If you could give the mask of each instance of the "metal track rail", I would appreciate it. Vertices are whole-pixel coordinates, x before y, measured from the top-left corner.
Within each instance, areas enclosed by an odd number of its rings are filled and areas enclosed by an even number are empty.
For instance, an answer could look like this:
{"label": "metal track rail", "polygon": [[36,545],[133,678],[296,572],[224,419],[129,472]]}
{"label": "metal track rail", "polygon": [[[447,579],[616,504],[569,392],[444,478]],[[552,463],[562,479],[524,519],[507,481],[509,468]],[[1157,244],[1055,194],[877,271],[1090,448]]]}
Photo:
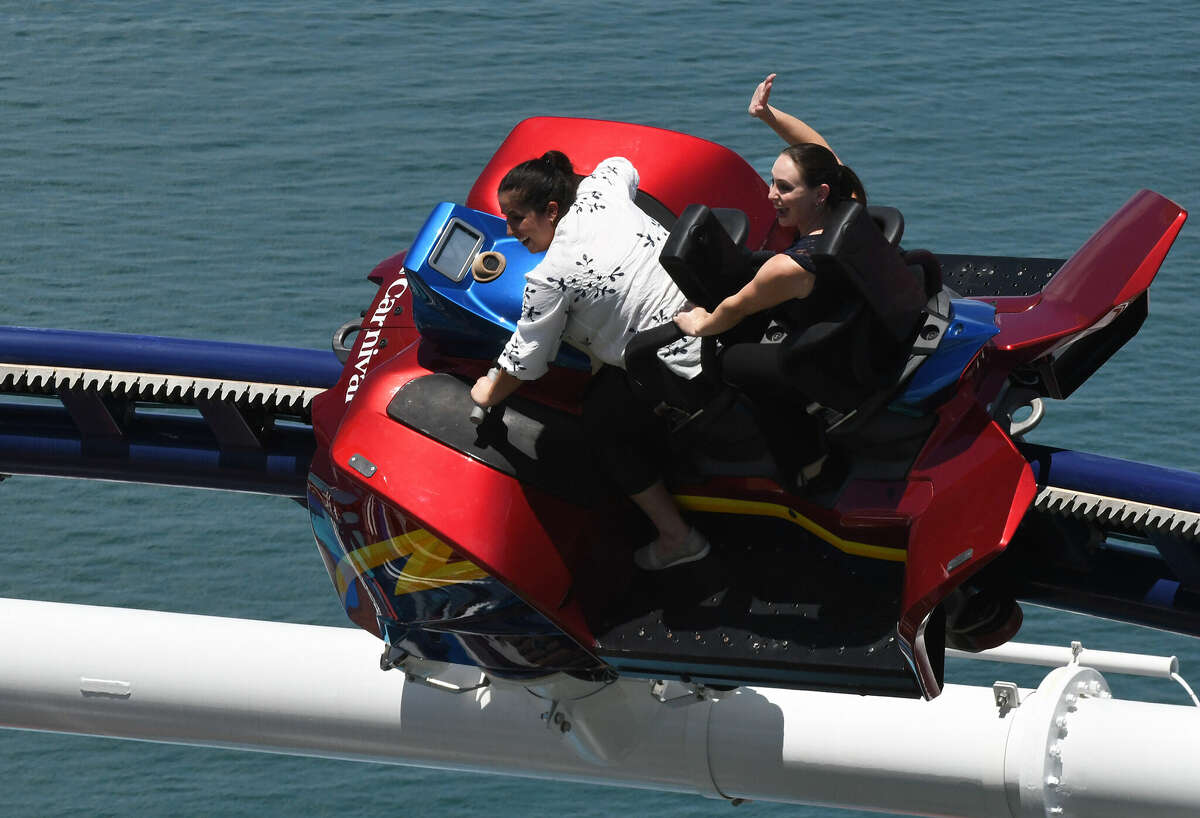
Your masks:
{"label": "metal track rail", "polygon": [[1200,474],[1072,451],[1021,443],[1019,447],[1030,463],[1041,488],[991,581],[1000,581],[1016,598],[1063,609],[1200,636]]}
{"label": "metal track rail", "polygon": [[255,408],[274,414],[309,418],[313,396],[323,391],[324,387],[302,386],[138,372],[68,368],[0,363],[0,393],[24,395],[58,395],[65,390],[79,391],[128,401],[186,405],[194,405],[198,399],[231,402],[244,409]]}
{"label": "metal track rail", "polygon": [[1032,466],[1040,489],[1033,508],[1047,513],[1088,521],[1111,533],[1145,537],[1161,534],[1193,541],[1200,538],[1200,474],[1075,451],[1021,443],[1019,447]]}
{"label": "metal track rail", "polygon": [[1039,492],[1032,505],[1037,510],[1088,521],[1096,524],[1108,533],[1140,537],[1148,537],[1154,534],[1165,534],[1194,541],[1200,540],[1200,513],[1081,491],[1045,486]]}
{"label": "metal track rail", "polygon": [[310,425],[312,398],[336,382],[342,369],[332,352],[148,336],[0,327],[0,472],[167,484],[300,496],[315,443]]}

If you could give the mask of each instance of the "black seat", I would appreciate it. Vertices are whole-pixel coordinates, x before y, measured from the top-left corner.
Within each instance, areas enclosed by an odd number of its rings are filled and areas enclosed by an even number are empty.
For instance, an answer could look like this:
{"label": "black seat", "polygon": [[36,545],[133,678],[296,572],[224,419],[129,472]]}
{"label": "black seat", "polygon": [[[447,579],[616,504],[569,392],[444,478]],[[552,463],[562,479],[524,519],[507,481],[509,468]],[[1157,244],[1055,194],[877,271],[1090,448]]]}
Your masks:
{"label": "black seat", "polygon": [[[924,313],[929,289],[941,289],[936,259],[913,256],[911,263],[922,272],[915,274],[892,241],[903,233],[903,218],[895,208],[879,207],[866,208],[857,201],[845,201],[836,208],[811,254],[817,275],[844,295],[834,310],[815,319],[802,331],[789,334],[777,354],[771,353],[779,368],[778,378],[812,393],[813,401],[841,410],[848,408],[890,375],[894,362],[906,354]],[[761,260],[729,236],[718,214],[704,205],[692,204],[680,214],[659,256],[663,265],[689,301],[710,310],[749,281]],[[634,339],[626,351],[627,366],[635,378],[653,343],[665,343],[679,335],[668,327],[653,335]],[[720,337],[722,347],[761,340],[771,317],[761,313]],[[705,370],[719,365],[709,354]],[[889,234],[879,229],[882,220]]]}
{"label": "black seat", "polygon": [[[756,261],[744,245],[749,231],[749,219],[742,211],[731,209],[711,209],[701,204],[693,204],[686,207],[676,220],[660,253],[660,261],[690,303],[712,310],[727,296],[736,292],[751,279],[761,260]],[[700,385],[688,395],[680,394],[669,379],[662,378],[656,356],[658,349],[681,338],[683,334],[672,321],[658,327],[637,333],[626,346],[624,358],[627,371],[634,380],[667,404],[677,407],[688,407],[698,393],[704,392]],[[717,374],[715,338],[703,341],[704,376],[709,394],[714,394],[722,388]],[[730,340],[737,341],[759,340],[767,324],[766,316],[748,321],[731,331]]]}
{"label": "black seat", "polygon": [[905,223],[903,216],[899,210],[892,207],[873,205],[867,205],[867,212],[875,222],[887,241],[894,247],[898,246],[903,235]]}
{"label": "black seat", "polygon": [[858,408],[874,393],[892,386],[908,355],[913,340],[922,322],[928,297],[896,247],[885,237],[868,211],[856,201],[839,204],[810,255],[822,287],[834,287],[840,292],[829,311],[814,317],[804,329],[787,334],[776,348],[748,349],[732,347],[722,358],[722,378],[740,388],[764,391],[771,384],[775,393],[793,393],[799,399],[843,414]]}
{"label": "black seat", "polygon": [[[660,251],[660,262],[690,302],[711,311],[725,298],[735,293],[750,281],[757,269],[770,254],[751,253],[744,244],[749,228],[749,219],[740,211],[729,209],[711,209],[701,204],[691,204],[684,209]],[[769,317],[764,314],[750,317],[720,337],[722,344],[759,340],[769,323]],[[712,357],[715,349],[711,340],[705,343],[707,362],[715,367]],[[707,374],[717,376],[715,369]]]}
{"label": "black seat", "polygon": [[[715,341],[705,338],[704,371],[711,381],[727,384],[761,403],[793,405],[796,413],[815,412],[818,425],[830,425],[862,408],[874,413],[887,402],[875,399],[892,393],[901,379],[929,301],[928,288],[941,288],[935,258],[928,273],[923,258],[913,257],[913,270],[891,240],[900,236],[904,224],[895,208],[880,208],[873,214],[857,201],[848,201],[838,205],[810,255],[822,285],[839,291],[826,313],[813,316],[804,328],[765,339],[770,311],[755,316]],[[746,283],[766,256],[751,253],[734,242],[708,208],[696,204],[685,209],[665,245],[660,260],[689,300],[710,310]],[[656,347],[680,336],[674,325],[634,337],[625,353],[628,370],[637,379],[638,359],[651,361]],[[876,219],[876,212],[887,217],[891,235],[884,235]]]}
{"label": "black seat", "polygon": [[[748,266],[748,254],[743,244],[735,241],[723,224],[719,211],[714,211],[703,204],[693,204],[686,207],[676,221],[660,253],[660,262],[690,302],[712,311],[723,298],[737,291],[749,281],[753,273]],[[732,218],[727,215],[725,219],[732,222]]]}

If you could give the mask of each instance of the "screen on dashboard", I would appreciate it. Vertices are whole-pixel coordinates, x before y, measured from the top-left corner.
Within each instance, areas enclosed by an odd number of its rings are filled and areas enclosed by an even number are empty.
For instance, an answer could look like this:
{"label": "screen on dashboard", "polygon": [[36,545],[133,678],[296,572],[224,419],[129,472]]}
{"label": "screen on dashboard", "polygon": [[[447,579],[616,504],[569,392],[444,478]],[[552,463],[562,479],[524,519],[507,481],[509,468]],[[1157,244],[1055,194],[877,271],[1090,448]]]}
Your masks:
{"label": "screen on dashboard", "polygon": [[462,280],[468,271],[472,257],[482,243],[482,235],[456,219],[450,222],[443,236],[434,250],[429,262],[434,269],[456,282]]}

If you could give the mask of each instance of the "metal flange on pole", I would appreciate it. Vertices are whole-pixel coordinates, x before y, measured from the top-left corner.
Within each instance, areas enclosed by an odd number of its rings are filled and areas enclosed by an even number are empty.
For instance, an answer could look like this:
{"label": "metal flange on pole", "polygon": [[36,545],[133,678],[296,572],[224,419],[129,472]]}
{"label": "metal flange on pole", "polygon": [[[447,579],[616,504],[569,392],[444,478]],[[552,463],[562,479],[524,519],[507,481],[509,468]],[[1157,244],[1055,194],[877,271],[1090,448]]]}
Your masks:
{"label": "metal flange on pole", "polygon": [[1010,750],[1006,754],[1006,781],[1018,783],[1019,805],[1011,805],[1015,816],[1064,816],[1068,797],[1064,777],[1063,757],[1073,718],[1077,712],[1081,698],[1111,698],[1111,692],[1103,676],[1093,669],[1073,664],[1050,671],[1034,694],[1020,704],[1021,716],[1014,724],[1015,735],[1010,741]]}

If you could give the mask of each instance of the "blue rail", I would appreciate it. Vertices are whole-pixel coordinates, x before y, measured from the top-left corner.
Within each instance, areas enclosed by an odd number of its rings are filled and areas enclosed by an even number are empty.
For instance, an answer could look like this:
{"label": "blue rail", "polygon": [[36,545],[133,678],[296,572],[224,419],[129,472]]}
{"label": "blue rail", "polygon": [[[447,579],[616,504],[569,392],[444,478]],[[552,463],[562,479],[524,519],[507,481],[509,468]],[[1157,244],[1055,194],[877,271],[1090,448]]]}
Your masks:
{"label": "blue rail", "polygon": [[331,351],[325,351],[228,342],[207,341],[156,336],[16,327],[0,327],[0,363],[138,372],[328,388],[337,382],[343,366]]}
{"label": "blue rail", "polygon": [[82,439],[66,411],[57,407],[0,405],[0,473],[79,478],[192,487],[303,498],[315,442],[310,429],[300,427],[273,430],[262,450],[221,451],[203,419],[149,414],[140,417],[121,439]]}
{"label": "blue rail", "polygon": [[[245,415],[233,404],[200,403],[189,413],[184,406],[167,412],[131,399],[71,395],[62,392],[63,406],[24,399],[19,395],[0,401],[0,474],[25,474],[163,484],[302,497],[315,443],[311,427],[293,416],[281,422],[256,408]],[[337,382],[343,367],[331,351],[126,334],[12,327],[0,327],[0,364],[136,373],[315,389],[329,388]]]}
{"label": "blue rail", "polygon": [[1020,449],[1030,462],[1039,485],[1052,485],[1059,488],[1124,499],[1129,501],[1200,513],[1200,474],[1087,453],[1031,444],[1021,444]]}

